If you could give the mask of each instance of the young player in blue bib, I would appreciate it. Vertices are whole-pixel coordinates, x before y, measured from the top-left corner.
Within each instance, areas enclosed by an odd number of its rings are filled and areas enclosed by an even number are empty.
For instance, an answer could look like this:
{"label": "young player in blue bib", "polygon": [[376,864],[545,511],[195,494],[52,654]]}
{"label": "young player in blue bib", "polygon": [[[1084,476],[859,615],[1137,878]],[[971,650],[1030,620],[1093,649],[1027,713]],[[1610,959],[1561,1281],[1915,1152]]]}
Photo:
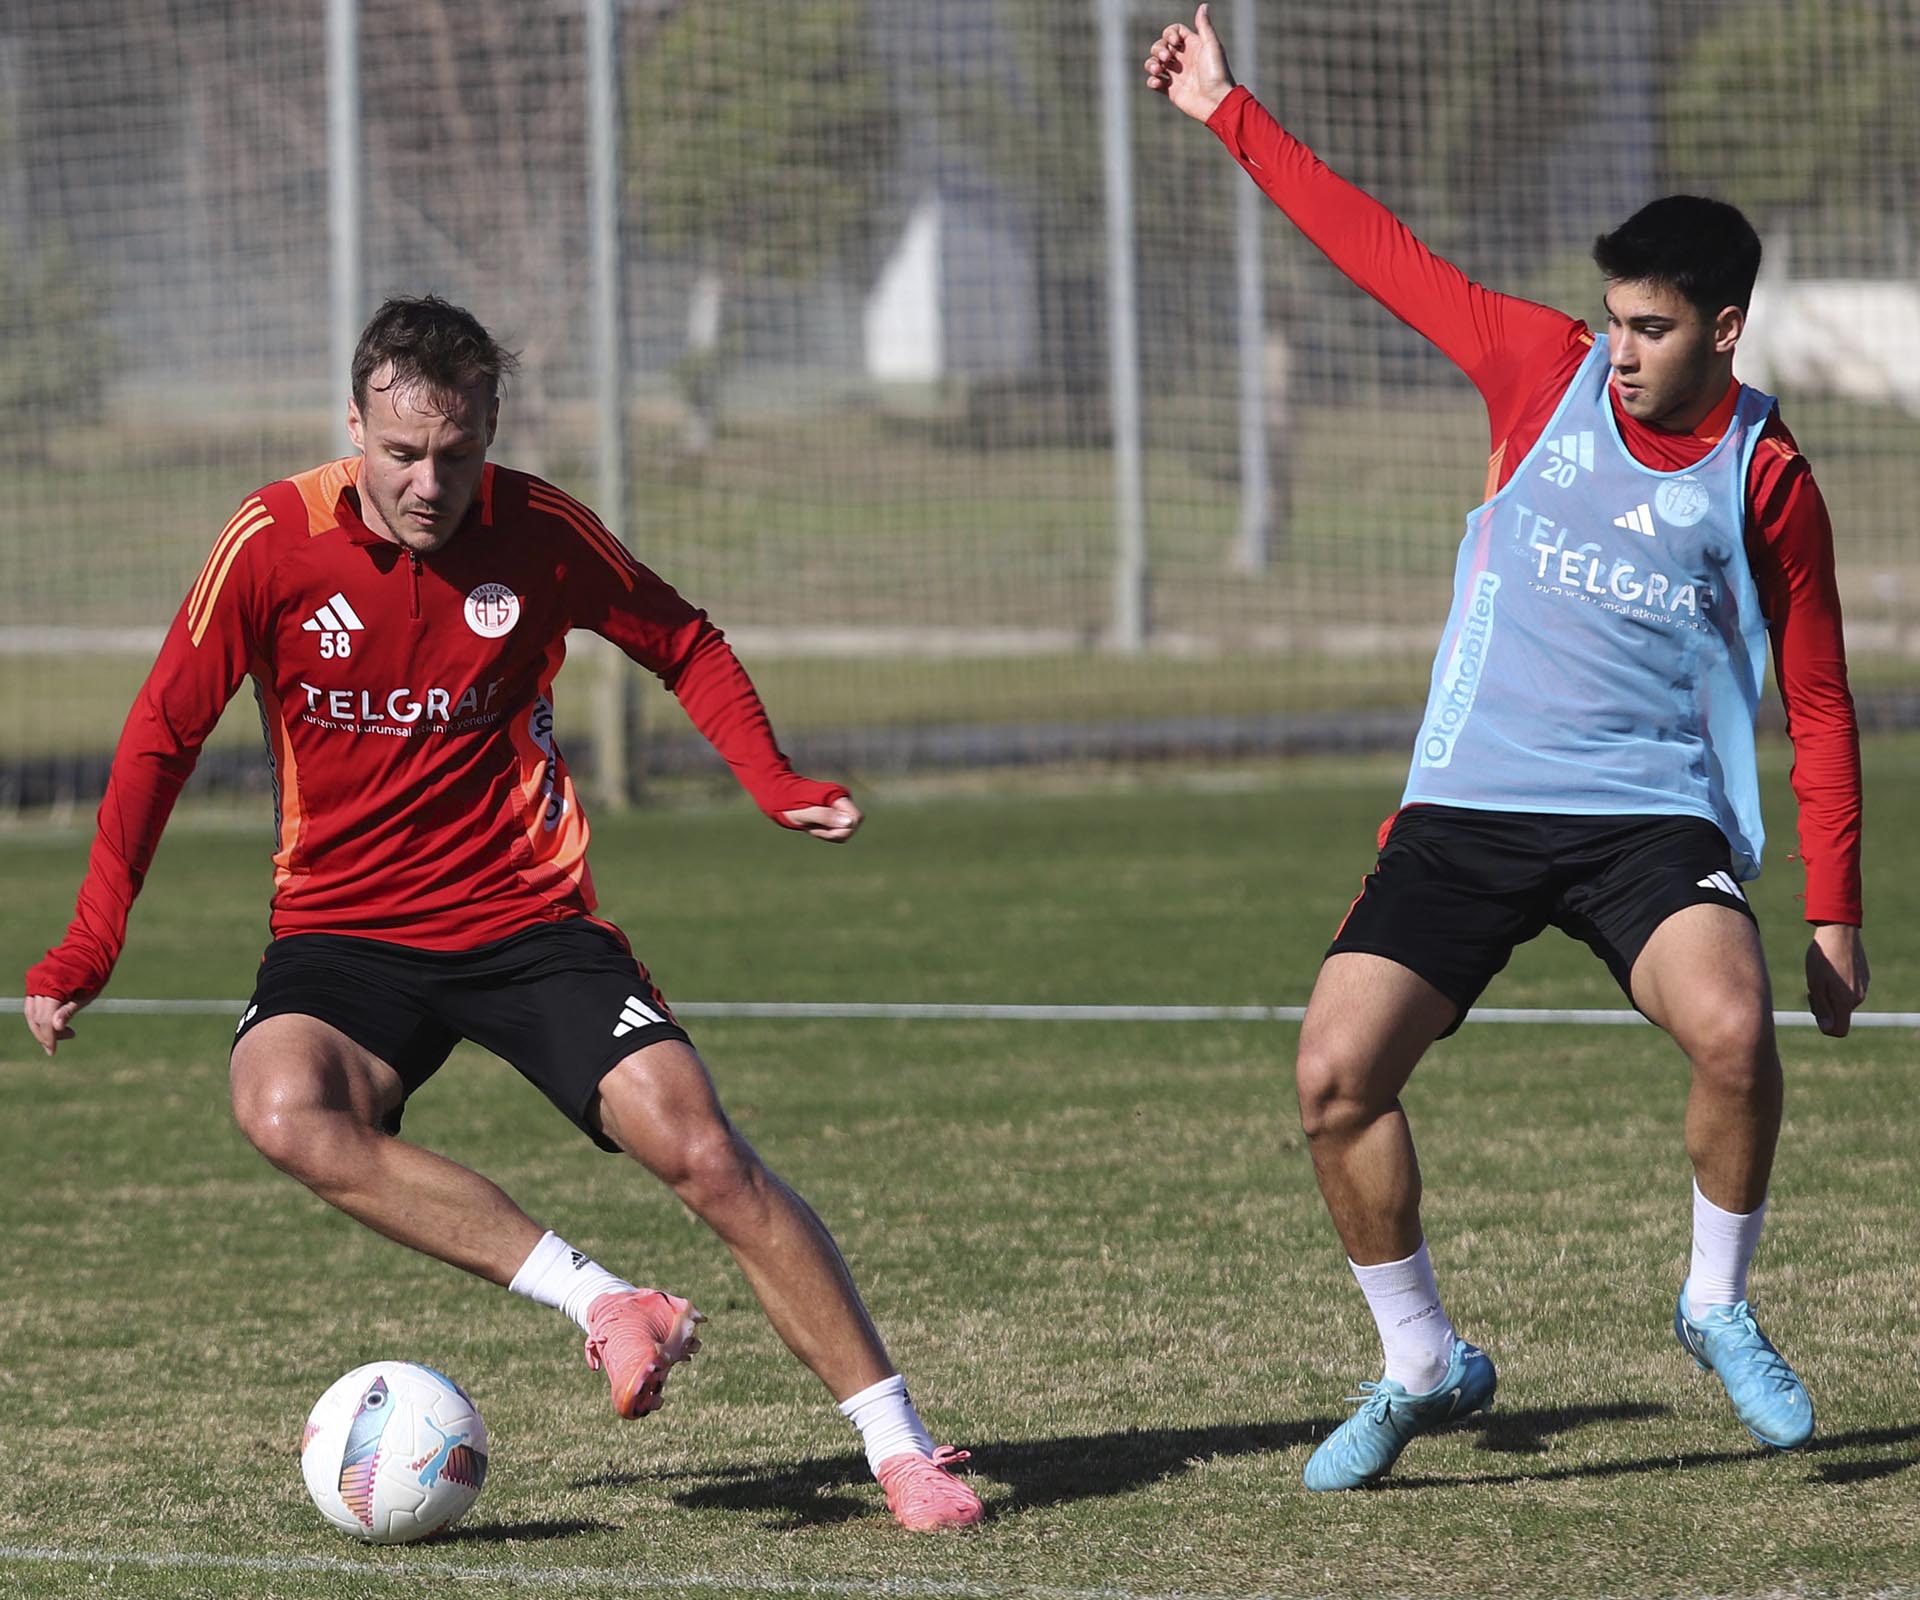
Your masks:
{"label": "young player in blue bib", "polygon": [[1430,1044],[1453,1031],[1516,946],[1554,925],[1591,945],[1638,1009],[1676,1039],[1692,1068],[1684,1135],[1694,1173],[1691,1265],[1672,1317],[1681,1347],[1722,1381],[1737,1418],[1763,1444],[1790,1449],[1811,1437],[1814,1411],[1803,1383],[1762,1332],[1745,1295],[1780,1126],[1782,1085],[1767,968],[1741,882],[1757,874],[1763,848],[1752,734],[1770,642],[1793,739],[1809,922],[1808,999],[1823,1032],[1843,1035],[1869,981],[1860,934],[1858,753],[1825,506],[1772,398],[1739,385],[1732,368],[1760,258],[1760,240],[1733,206],[1683,195],[1654,202],[1595,244],[1608,313],[1605,339],[1556,311],[1486,290],[1420,244],[1393,214],[1331,172],[1234,83],[1203,4],[1192,27],[1168,27],[1146,58],[1147,85],[1211,128],[1306,236],[1355,282],[1454,359],[1487,400],[1492,442],[1487,499],[1470,514],[1401,809],[1382,832],[1380,856],[1321,967],[1302,1028],[1295,1081],[1318,1182],[1381,1337],[1386,1369],[1307,1461],[1311,1490],[1355,1489],[1384,1477],[1410,1439],[1489,1405],[1497,1385],[1493,1361],[1457,1334],[1440,1299],[1420,1220],[1421,1176],[1399,1094]]}

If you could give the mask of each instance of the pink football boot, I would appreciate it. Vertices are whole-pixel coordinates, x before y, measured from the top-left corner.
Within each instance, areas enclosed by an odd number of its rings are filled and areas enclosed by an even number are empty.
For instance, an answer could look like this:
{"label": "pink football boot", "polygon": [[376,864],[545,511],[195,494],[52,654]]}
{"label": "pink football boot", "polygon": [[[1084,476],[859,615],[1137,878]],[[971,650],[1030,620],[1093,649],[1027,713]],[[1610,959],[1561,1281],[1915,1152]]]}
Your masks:
{"label": "pink football boot", "polygon": [[584,1347],[589,1368],[607,1373],[614,1408],[621,1417],[631,1419],[649,1414],[662,1405],[664,1385],[671,1365],[691,1357],[701,1347],[694,1328],[705,1318],[688,1301],[657,1290],[644,1289],[601,1295],[588,1309],[589,1332]]}
{"label": "pink football boot", "polygon": [[941,1446],[930,1459],[911,1452],[893,1455],[879,1465],[876,1475],[885,1492],[889,1508],[902,1526],[916,1532],[971,1526],[983,1520],[984,1506],[976,1493],[947,1469],[969,1458],[967,1451]]}

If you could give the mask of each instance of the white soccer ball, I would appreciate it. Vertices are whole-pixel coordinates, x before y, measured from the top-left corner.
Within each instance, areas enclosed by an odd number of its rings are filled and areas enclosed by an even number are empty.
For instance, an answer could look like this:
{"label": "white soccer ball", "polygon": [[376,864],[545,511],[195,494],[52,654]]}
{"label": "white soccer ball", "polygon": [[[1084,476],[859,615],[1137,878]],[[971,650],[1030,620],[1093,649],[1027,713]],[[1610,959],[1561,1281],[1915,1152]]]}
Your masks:
{"label": "white soccer ball", "polygon": [[309,1493],[324,1518],[342,1530],[374,1544],[404,1543],[432,1535],[464,1514],[476,1500],[486,1477],[488,1444],[486,1428],[470,1397],[457,1385],[435,1370],[409,1362],[377,1361],[349,1371],[326,1390],[308,1416],[301,1449],[302,1474]]}

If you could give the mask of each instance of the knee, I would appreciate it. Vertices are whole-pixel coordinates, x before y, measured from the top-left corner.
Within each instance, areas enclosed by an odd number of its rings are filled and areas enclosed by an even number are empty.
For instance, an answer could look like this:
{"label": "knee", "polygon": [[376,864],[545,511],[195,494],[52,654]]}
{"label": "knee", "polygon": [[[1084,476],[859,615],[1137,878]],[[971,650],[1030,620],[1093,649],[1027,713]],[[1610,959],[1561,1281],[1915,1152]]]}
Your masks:
{"label": "knee", "polygon": [[1762,1007],[1729,1005],[1713,1008],[1706,1017],[1689,1030],[1685,1043],[1695,1082],[1715,1092],[1750,1097],[1765,1093],[1780,1078],[1780,1067],[1768,1015]]}
{"label": "knee", "polygon": [[232,1110],[237,1127],[252,1146],[276,1168],[310,1184],[321,1179],[337,1160],[342,1133],[361,1138],[374,1130],[353,1123],[347,1113],[329,1110],[315,1101],[305,1085],[290,1077],[255,1074],[232,1085]]}
{"label": "knee", "polygon": [[701,1215],[730,1208],[758,1195],[765,1170],[748,1144],[730,1125],[722,1121],[690,1130],[677,1140],[661,1175],[687,1207]]}
{"label": "knee", "polygon": [[304,1117],[297,1099],[283,1082],[251,1079],[244,1084],[235,1082],[232,1095],[233,1119],[248,1142],[275,1167],[289,1171],[298,1166],[306,1142],[302,1136]]}
{"label": "knee", "polygon": [[1309,1139],[1350,1134],[1364,1128],[1391,1106],[1394,1096],[1381,1096],[1372,1086],[1365,1062],[1335,1038],[1320,1037],[1310,1041],[1303,1039],[1296,1064],[1296,1088],[1302,1129]]}

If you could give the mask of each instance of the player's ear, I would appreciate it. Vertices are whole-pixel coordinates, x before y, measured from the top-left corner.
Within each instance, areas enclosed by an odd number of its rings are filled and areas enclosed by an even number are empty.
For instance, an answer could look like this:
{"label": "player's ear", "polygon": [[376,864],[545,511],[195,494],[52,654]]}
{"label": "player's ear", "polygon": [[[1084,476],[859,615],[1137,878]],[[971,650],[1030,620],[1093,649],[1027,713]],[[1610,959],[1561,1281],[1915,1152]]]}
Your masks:
{"label": "player's ear", "polygon": [[497,430],[499,411],[499,401],[497,396],[490,401],[488,413],[486,432],[486,442],[489,447],[493,444]]}
{"label": "player's ear", "polygon": [[1714,338],[1713,349],[1717,354],[1732,354],[1744,330],[1747,313],[1739,306],[1729,306],[1722,309],[1715,318],[1713,328]]}
{"label": "player's ear", "polygon": [[349,437],[356,447],[364,451],[365,446],[363,418],[356,400],[350,397],[348,403],[346,424]]}

